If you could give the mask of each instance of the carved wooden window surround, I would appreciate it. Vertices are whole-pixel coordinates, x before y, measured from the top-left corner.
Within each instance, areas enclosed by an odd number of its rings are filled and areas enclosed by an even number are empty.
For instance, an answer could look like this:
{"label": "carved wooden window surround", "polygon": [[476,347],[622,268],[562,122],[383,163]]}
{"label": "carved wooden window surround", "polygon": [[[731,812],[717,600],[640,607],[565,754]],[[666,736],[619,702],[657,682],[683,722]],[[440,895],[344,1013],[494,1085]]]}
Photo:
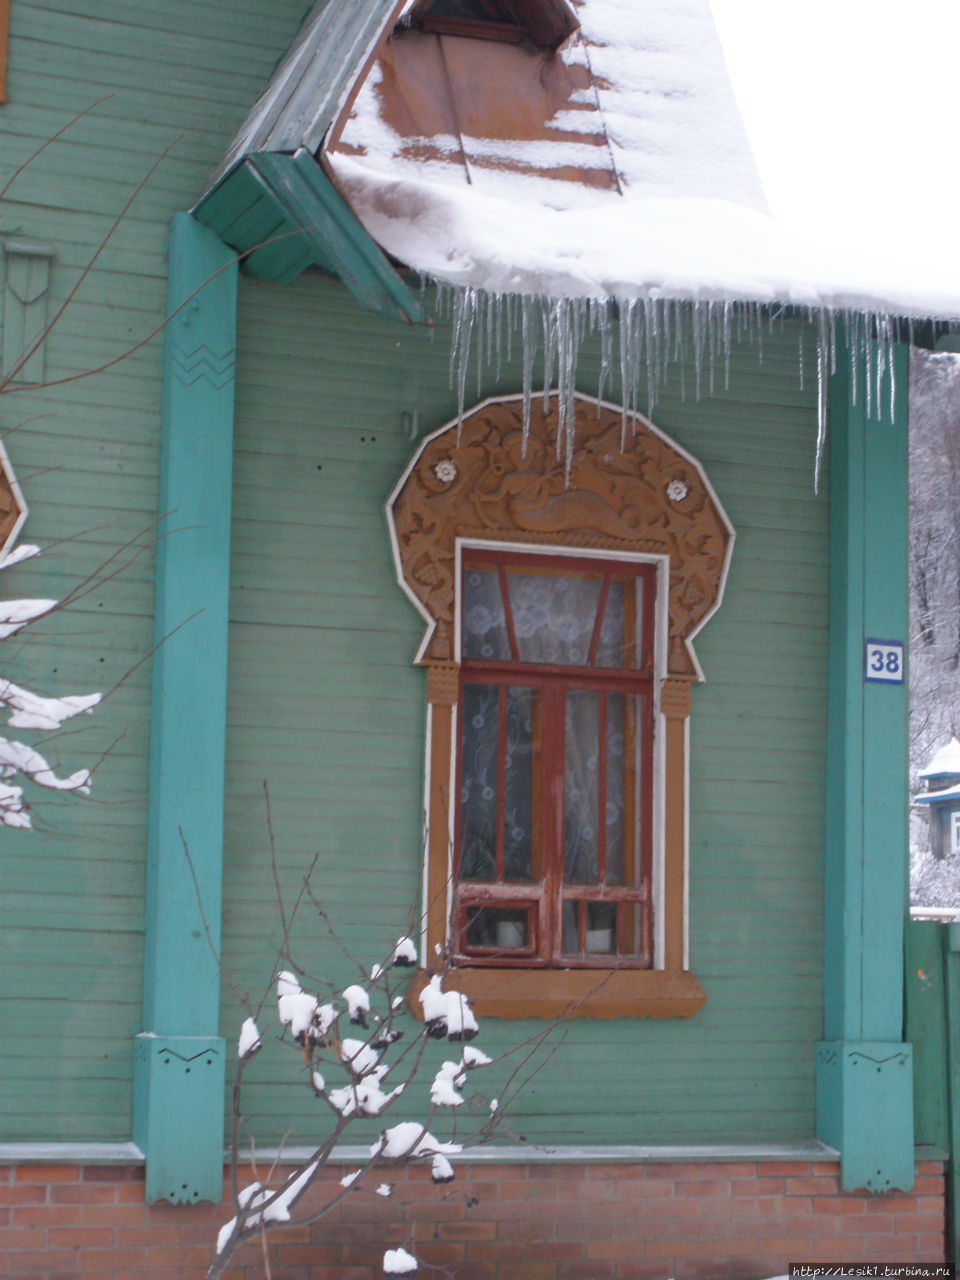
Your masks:
{"label": "carved wooden window surround", "polygon": [[480,551],[562,555],[577,564],[621,562],[655,576],[657,605],[651,679],[654,727],[651,833],[652,967],[609,957],[606,965],[556,956],[508,967],[490,951],[483,962],[456,955],[458,985],[482,1016],[691,1016],[707,997],[687,965],[687,738],[691,684],[703,678],[690,641],[719,605],[733,542],[733,530],[698,462],[638,415],[625,428],[621,409],[578,395],[575,402],[575,444],[569,467],[557,445],[557,398],[532,403],[526,443],[521,396],[487,401],[423,441],[387,503],[399,581],[428,624],[415,661],[427,667],[427,755],[423,965],[428,966],[437,950],[457,953],[456,922],[452,921],[456,824],[458,714],[461,698],[461,588],[464,563]]}

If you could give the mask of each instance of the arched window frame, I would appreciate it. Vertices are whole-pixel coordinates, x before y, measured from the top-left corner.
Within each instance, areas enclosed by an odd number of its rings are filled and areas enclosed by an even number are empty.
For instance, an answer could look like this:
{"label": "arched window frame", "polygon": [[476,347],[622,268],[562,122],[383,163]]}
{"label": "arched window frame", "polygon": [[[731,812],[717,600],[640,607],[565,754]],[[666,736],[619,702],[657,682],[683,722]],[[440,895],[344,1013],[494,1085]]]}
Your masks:
{"label": "arched window frame", "polygon": [[704,678],[690,641],[720,605],[735,532],[699,463],[644,418],[584,396],[575,396],[574,447],[568,469],[556,438],[561,429],[556,397],[531,404],[528,435],[522,430],[522,396],[490,399],[424,439],[386,503],[399,582],[428,624],[414,662],[427,667],[427,716],[425,764],[422,981],[427,980],[436,956],[450,953],[460,670],[460,621],[463,549],[487,546],[524,552],[641,561],[657,565],[654,743],[653,966],[645,969],[612,961],[608,967],[486,967],[457,961],[458,984],[481,1015],[507,1017],[575,1015],[687,1017],[707,998],[689,967],[688,911],[688,782],[690,685]]}

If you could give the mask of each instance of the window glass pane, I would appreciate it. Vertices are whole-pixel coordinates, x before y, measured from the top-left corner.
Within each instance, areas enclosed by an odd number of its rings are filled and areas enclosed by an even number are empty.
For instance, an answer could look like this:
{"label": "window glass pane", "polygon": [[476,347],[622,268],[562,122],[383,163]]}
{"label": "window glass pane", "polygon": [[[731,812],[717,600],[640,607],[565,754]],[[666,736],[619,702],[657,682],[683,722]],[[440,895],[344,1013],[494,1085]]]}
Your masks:
{"label": "window glass pane", "polygon": [[562,905],[562,949],[564,953],[574,955],[580,952],[578,926],[578,904],[574,901],[564,901]]}
{"label": "window glass pane", "polygon": [[498,715],[499,689],[496,685],[465,684],[463,688],[461,732],[461,795],[460,876],[467,880],[494,880],[496,875],[497,773]]}
{"label": "window glass pane", "polygon": [[625,758],[624,725],[625,698],[623,694],[610,692],[606,696],[606,878],[607,884],[622,884],[624,865],[624,824],[625,788],[632,785],[632,779],[626,779],[625,770],[631,764]]}
{"label": "window glass pane", "polygon": [[511,655],[497,572],[468,568],[463,577],[463,653],[466,658],[483,659],[494,661],[510,661]]}
{"label": "window glass pane", "polygon": [[598,748],[600,693],[592,691],[569,691],[565,700],[564,808],[564,879],[572,883],[596,883],[598,875]]}
{"label": "window glass pane", "polygon": [[616,926],[617,920],[617,909],[615,904],[588,902],[587,907],[586,954],[611,954],[616,952],[617,946]]}
{"label": "window glass pane", "polygon": [[514,628],[521,661],[561,665],[583,666],[587,661],[601,590],[601,579],[571,576],[506,573]]}
{"label": "window glass pane", "polygon": [[466,913],[466,944],[467,948],[488,947],[503,949],[520,949],[530,946],[528,911],[524,909],[489,907],[468,907]]}
{"label": "window glass pane", "polygon": [[510,881],[530,881],[532,873],[535,771],[539,744],[539,694],[528,688],[509,686],[506,690],[506,731],[504,785],[504,879]]}
{"label": "window glass pane", "polygon": [[600,667],[621,668],[631,665],[624,655],[624,582],[615,580],[610,584],[598,641],[595,664]]}

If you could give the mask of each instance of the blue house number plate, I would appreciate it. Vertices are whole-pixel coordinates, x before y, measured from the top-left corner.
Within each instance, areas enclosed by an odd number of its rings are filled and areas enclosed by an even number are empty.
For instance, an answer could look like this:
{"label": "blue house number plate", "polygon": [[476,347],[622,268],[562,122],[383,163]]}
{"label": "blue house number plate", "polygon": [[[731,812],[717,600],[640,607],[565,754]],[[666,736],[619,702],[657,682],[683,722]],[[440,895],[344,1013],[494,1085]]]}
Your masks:
{"label": "blue house number plate", "polygon": [[885,641],[869,639],[865,640],[865,666],[864,677],[866,682],[882,682],[903,684],[904,646],[902,642]]}

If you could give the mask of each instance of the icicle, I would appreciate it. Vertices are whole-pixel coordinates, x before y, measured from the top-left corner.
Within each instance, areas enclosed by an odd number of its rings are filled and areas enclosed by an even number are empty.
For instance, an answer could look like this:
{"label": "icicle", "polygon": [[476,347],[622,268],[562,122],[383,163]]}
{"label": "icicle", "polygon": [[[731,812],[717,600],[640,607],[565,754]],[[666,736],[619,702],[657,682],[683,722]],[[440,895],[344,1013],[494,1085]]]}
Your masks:
{"label": "icicle", "polygon": [[831,343],[830,318],[825,310],[821,309],[818,316],[817,355],[817,433],[814,475],[814,492],[818,493],[823,460],[826,445],[828,421],[828,386],[827,365]]}
{"label": "icicle", "polygon": [[522,456],[526,456],[527,442],[528,442],[533,381],[533,365],[536,353],[535,326],[533,313],[536,300],[525,294],[521,300],[522,334],[522,357],[523,361],[522,382],[523,408],[523,445]]}
{"label": "icicle", "polygon": [[796,359],[801,390],[807,381],[805,329],[812,326],[816,333],[817,427],[813,488],[818,492],[827,445],[829,378],[836,373],[841,346],[849,368],[851,402],[863,401],[868,416],[876,417],[886,410],[886,385],[892,419],[896,394],[894,356],[898,327],[888,314],[861,309],[802,307],[789,309],[750,301],[665,299],[655,295],[577,298],[488,293],[473,287],[436,284],[436,312],[449,318],[451,328],[450,381],[456,387],[459,424],[465,411],[465,385],[471,358],[476,362],[478,400],[491,367],[501,379],[504,353],[512,361],[514,330],[518,331],[522,349],[523,452],[527,449],[535,367],[542,341],[542,389],[544,412],[549,412],[556,395],[556,458],[564,459],[568,480],[574,459],[577,373],[580,348],[589,337],[599,338],[598,400],[603,400],[614,377],[614,360],[619,361],[622,449],[628,447],[645,382],[647,411],[651,415],[671,368],[677,367],[680,397],[687,397],[692,366],[694,397],[715,392],[719,363],[723,364],[723,388],[729,390],[733,345],[753,346],[762,367],[765,331],[776,332],[789,316],[802,322]]}

